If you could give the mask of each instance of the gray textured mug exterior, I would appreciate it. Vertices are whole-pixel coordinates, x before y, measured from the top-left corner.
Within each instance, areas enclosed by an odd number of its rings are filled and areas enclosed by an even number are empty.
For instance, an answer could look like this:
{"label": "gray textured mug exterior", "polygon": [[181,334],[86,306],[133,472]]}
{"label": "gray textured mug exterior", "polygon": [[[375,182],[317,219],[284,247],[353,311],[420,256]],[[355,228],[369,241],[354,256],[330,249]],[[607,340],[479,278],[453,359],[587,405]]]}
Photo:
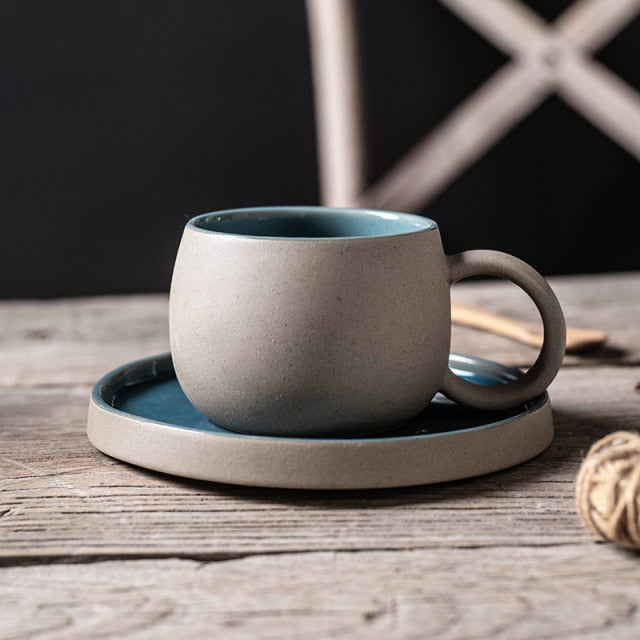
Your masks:
{"label": "gray textured mug exterior", "polygon": [[[564,352],[564,320],[555,296],[542,277],[520,260],[495,251],[471,251],[448,257],[444,253],[437,225],[431,220],[410,214],[318,207],[265,207],[211,213],[191,219],[185,228],[176,259],[170,291],[170,333],[172,357],[177,377],[190,402],[217,425],[239,432],[282,436],[321,437],[368,435],[401,425],[423,411],[437,391],[478,408],[507,408],[542,394],[557,372]],[[545,323],[545,343],[534,367],[520,381],[487,389],[460,379],[448,369],[450,342],[450,283],[478,273],[507,277],[524,288],[533,297]],[[353,219],[355,231],[325,236],[322,231],[287,231],[311,218],[320,225],[331,216],[346,230]],[[283,228],[282,234],[252,230],[254,222]]]}

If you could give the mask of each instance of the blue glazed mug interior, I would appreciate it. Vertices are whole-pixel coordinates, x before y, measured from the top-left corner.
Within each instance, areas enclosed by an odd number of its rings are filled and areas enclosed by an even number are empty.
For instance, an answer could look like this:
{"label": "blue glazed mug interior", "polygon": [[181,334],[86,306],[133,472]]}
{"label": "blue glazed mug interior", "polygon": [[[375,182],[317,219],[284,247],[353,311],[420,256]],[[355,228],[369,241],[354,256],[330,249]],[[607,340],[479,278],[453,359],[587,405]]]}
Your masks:
{"label": "blue glazed mug interior", "polygon": [[268,238],[313,239],[364,238],[409,234],[436,228],[436,223],[428,218],[410,214],[362,209],[352,209],[321,207],[262,207],[222,211],[200,215],[190,220],[189,225],[197,231]]}

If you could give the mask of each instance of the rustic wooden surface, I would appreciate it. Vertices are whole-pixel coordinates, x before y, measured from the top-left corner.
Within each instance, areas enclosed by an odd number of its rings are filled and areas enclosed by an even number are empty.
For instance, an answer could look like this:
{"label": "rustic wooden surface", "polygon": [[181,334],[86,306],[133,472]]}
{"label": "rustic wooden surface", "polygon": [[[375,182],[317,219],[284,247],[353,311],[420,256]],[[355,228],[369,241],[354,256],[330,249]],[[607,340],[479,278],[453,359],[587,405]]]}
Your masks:
{"label": "rustic wooden surface", "polygon": [[[610,334],[608,345],[592,353],[568,358],[550,391],[557,437],[545,453],[518,467],[479,478],[445,484],[383,491],[317,492],[278,491],[195,482],[138,469],[106,457],[91,447],[85,435],[89,391],[95,380],[115,365],[168,350],[166,295],[0,303],[0,639],[173,638],[499,638],[637,638],[640,628],[640,556],[595,541],[578,520],[574,506],[574,479],[583,456],[592,442],[610,431],[640,427],[640,274],[552,278],[570,325],[604,327]],[[454,294],[457,299],[525,319],[535,319],[535,311],[512,287],[500,282],[458,284]],[[535,357],[535,350],[469,329],[455,328],[453,350],[527,367]]]}

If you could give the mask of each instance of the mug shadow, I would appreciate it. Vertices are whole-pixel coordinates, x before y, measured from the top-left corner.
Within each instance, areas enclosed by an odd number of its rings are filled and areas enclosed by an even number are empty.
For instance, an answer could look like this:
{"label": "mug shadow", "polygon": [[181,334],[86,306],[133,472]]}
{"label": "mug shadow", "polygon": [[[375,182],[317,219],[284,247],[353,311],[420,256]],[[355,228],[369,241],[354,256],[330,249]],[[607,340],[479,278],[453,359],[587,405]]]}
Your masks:
{"label": "mug shadow", "polygon": [[516,469],[528,463],[526,462],[511,469],[499,471],[481,476],[439,483],[403,487],[359,489],[305,489],[260,487],[226,484],[182,478],[140,468],[135,468],[137,472],[169,483],[186,491],[194,491],[227,498],[232,500],[245,501],[257,504],[287,506],[304,506],[310,508],[343,509],[383,509],[392,506],[396,507],[428,504],[454,500],[467,501],[477,496],[485,495],[488,490],[495,490],[497,484],[501,486],[517,484],[518,479],[509,475]]}

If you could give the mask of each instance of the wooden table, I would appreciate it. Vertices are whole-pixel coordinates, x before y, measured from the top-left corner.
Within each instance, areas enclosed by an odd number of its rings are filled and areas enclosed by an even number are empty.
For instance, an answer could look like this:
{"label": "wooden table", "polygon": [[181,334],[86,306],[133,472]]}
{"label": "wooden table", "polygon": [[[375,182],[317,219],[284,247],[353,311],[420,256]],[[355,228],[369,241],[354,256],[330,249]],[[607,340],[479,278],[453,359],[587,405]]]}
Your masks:
{"label": "wooden table", "polygon": [[[591,442],[614,430],[640,427],[640,274],[551,278],[570,325],[603,327],[611,334],[607,347],[582,357],[570,356],[550,390],[556,429],[556,439],[545,453],[518,467],[484,477],[438,485],[379,491],[305,492],[218,485],[175,478],[129,466],[100,454],[88,443],[85,433],[89,392],[97,377],[122,363],[168,350],[167,298],[163,295],[44,301],[0,301],[0,638],[223,638],[227,639],[454,638],[638,638],[640,631],[640,559],[636,554],[596,542],[580,522],[574,507],[574,479],[581,461]],[[452,349],[521,366],[529,365],[536,356],[532,349],[469,329],[455,328]],[[534,311],[504,282],[458,284],[455,298],[526,319],[535,317]]]}

